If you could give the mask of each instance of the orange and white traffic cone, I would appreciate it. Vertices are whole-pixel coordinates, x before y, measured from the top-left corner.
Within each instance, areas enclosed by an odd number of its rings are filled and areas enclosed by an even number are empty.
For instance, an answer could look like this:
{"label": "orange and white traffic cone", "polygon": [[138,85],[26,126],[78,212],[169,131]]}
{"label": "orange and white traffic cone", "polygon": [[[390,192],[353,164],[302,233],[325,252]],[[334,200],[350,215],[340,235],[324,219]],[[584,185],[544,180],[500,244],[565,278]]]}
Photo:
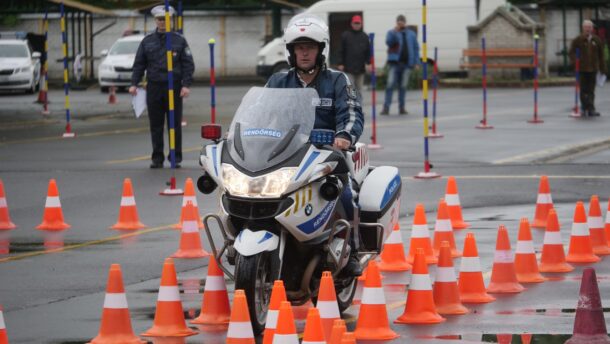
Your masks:
{"label": "orange and white traffic cone", "polygon": [[394,323],[405,324],[435,324],[447,320],[439,315],[436,310],[430,277],[428,271],[425,254],[423,248],[418,248],[415,255],[415,259],[405,307],[403,314],[394,321]]}
{"label": "orange and white traffic cone", "polygon": [[0,344],[8,344],[9,342],[3,315],[3,309],[1,305],[0,306]]}
{"label": "orange and white traffic cone", "polygon": [[610,199],[609,197],[607,211],[606,210],[605,228],[605,232],[608,243],[608,246],[610,246]]}
{"label": "orange and white traffic cone", "polygon": [[287,298],[284,285],[282,280],[275,280],[274,283],[271,294],[271,297],[268,309],[264,332],[263,337],[263,344],[269,344],[273,343],[273,337],[276,331],[279,313],[279,309],[283,301],[287,301]]}
{"label": "orange and white traffic cone", "polygon": [[320,312],[320,316],[324,330],[325,336],[328,340],[332,330],[333,324],[336,319],[340,319],[340,313],[338,303],[336,297],[336,292],[331,272],[326,270],[322,274],[316,307]]}
{"label": "orange and white traffic cone", "polygon": [[338,319],[333,322],[333,325],[330,337],[327,337],[327,340],[328,344],[341,344],[341,342],[343,335],[347,330],[345,322],[343,319]]}
{"label": "orange and white traffic cone", "polygon": [[214,257],[211,257],[208,267],[204,290],[200,315],[190,322],[194,324],[209,325],[219,325],[223,326],[229,324],[231,310],[223,271],[219,267]]}
{"label": "orange and white traffic cone", "polygon": [[569,272],[575,268],[566,262],[564,249],[561,236],[559,223],[555,209],[550,209],[547,222],[547,226],[545,232],[541,257],[539,268],[539,272],[556,272],[558,273]]}
{"label": "orange and white traffic cone", "polygon": [[186,179],[184,189],[184,194],[182,202],[181,217],[179,223],[175,224],[173,227],[177,229],[181,229],[186,215],[186,206],[188,201],[192,202],[192,204],[195,209],[197,216],[198,226],[199,230],[203,228],[203,223],[200,217],[199,218],[199,213],[198,204],[194,188],[193,180],[190,177]]}
{"label": "orange and white traffic cone", "polygon": [[380,273],[376,262],[372,260],[368,263],[367,272],[367,277],[365,281],[359,314],[355,331],[355,335],[358,340],[390,340],[400,336],[390,328],[389,323],[384,293],[381,281]]}
{"label": "orange and white traffic cone", "polygon": [[100,328],[98,335],[89,343],[94,344],[102,344],[117,343],[134,344],[147,343],[135,335],[132,328],[128,306],[122,279],[122,272],[119,264],[112,264],[109,271],[107,286]]}
{"label": "orange and white traffic cone", "polygon": [[431,241],[429,235],[429,229],[427,223],[424,206],[423,204],[419,203],[416,205],[412,229],[410,243],[409,254],[407,258],[407,263],[413,264],[415,255],[417,248],[423,248],[426,256],[426,260],[427,264],[436,264],[438,260],[433,251]]}
{"label": "orange and white traffic cone", "polygon": [[594,263],[600,261],[600,258],[594,254],[585,211],[584,205],[582,201],[578,201],[575,210],[569,247],[566,259],[567,262],[576,263]]}
{"label": "orange and white traffic cone", "polygon": [[109,89],[109,93],[108,104],[115,104],[117,103],[116,96],[116,87],[114,86],[110,86]]}
{"label": "orange and white traffic cone", "polygon": [[400,226],[397,222],[385,242],[380,256],[381,260],[378,266],[381,272],[404,272],[408,271],[413,267],[406,261],[404,246],[400,230]]}
{"label": "orange and white traffic cone", "polygon": [[320,311],[316,308],[309,308],[307,316],[305,326],[303,334],[303,339],[302,344],[322,344],[326,343],[326,338],[320,316]]}
{"label": "orange and white traffic cone", "polygon": [[358,343],[356,341],[355,334],[352,332],[345,332],[342,337],[341,342],[341,344],[354,344]]}
{"label": "orange and white traffic cone", "polygon": [[195,209],[190,201],[188,201],[186,207],[186,213],[181,232],[180,245],[178,250],[171,256],[175,258],[201,258],[209,256],[209,253],[202,249],[200,235],[197,223],[198,216],[195,211]]}
{"label": "orange and white traffic cone", "polygon": [[492,269],[491,279],[487,291],[490,293],[519,293],[526,289],[519,283],[517,279],[514,261],[514,256],[511,247],[506,227],[500,224],[497,235],[496,248],[494,256],[494,261]]}
{"label": "orange and white traffic cone", "polygon": [[538,192],[534,220],[530,227],[536,228],[540,228],[545,229],[547,224],[548,214],[549,210],[553,208],[553,203],[552,199],[551,192],[547,176],[541,176],[539,184],[539,190]]}
{"label": "orange and white traffic cone", "polygon": [[433,245],[435,246],[433,248],[436,256],[439,256],[440,247],[442,242],[446,241],[449,243],[451,251],[451,257],[453,258],[462,256],[462,254],[456,247],[452,224],[449,215],[446,202],[442,199],[438,202],[437,214],[437,218],[435,224]]}
{"label": "orange and white traffic cone", "polygon": [[470,227],[469,223],[464,221],[462,215],[462,210],[459,196],[458,191],[457,184],[454,177],[450,176],[447,181],[445,197],[444,198],[447,204],[449,213],[451,220],[453,229],[459,230],[460,229],[464,229]]}
{"label": "orange and white traffic cone", "polygon": [[7,203],[4,188],[3,182],[0,178],[0,230],[8,230],[16,228],[16,225],[11,221],[10,217]]}
{"label": "orange and white traffic cone", "polygon": [[593,249],[593,253],[597,255],[610,255],[610,247],[608,247],[606,234],[604,228],[603,220],[598,196],[596,195],[592,195],[590,200],[588,218],[588,223],[591,239]]}
{"label": "orange and white traffic cone", "polygon": [[43,216],[42,223],[36,227],[36,229],[43,230],[49,230],[56,231],[65,229],[70,228],[70,225],[64,222],[63,214],[57,186],[55,179],[51,179],[49,182],[47,195],[45,204],[45,208]]}
{"label": "orange and white traffic cone", "polygon": [[522,218],[520,222],[518,237],[515,254],[515,268],[517,279],[520,283],[537,283],[546,281],[547,279],[541,275],[538,268],[538,264],[534,248],[530,226],[527,218]]}
{"label": "orange and white traffic cone", "polygon": [[273,344],[299,344],[299,340],[294,320],[294,316],[290,302],[286,301],[282,301],[280,307],[278,318],[278,324],[275,333],[273,337]]}
{"label": "orange and white traffic cone", "polygon": [[255,341],[246,298],[244,290],[239,289],[236,290],[234,295],[230,321],[225,344],[254,344]]}
{"label": "orange and white traffic cone", "polygon": [[440,251],[438,265],[437,265],[435,282],[433,288],[433,293],[436,310],[439,314],[459,315],[469,313],[468,309],[462,305],[460,298],[459,289],[454,268],[450,245],[447,241],[443,241],[440,246]]}
{"label": "orange and white traffic cone", "polygon": [[125,178],[123,184],[123,188],[118,219],[117,223],[112,226],[111,229],[130,230],[134,230],[147,227],[139,221],[138,213],[134,196],[132,184],[130,178]]}
{"label": "orange and white traffic cone", "polygon": [[475,237],[473,233],[470,232],[466,234],[464,243],[463,254],[461,261],[458,283],[460,294],[460,298],[463,303],[487,303],[495,301],[495,297],[488,294],[485,287],[483,276],[481,269]]}
{"label": "orange and white traffic cone", "polygon": [[530,344],[532,339],[532,334],[530,333],[522,333],[521,336],[521,343],[524,344]]}
{"label": "orange and white traffic cone", "polygon": [[157,302],[153,326],[140,335],[147,337],[184,337],[197,334],[197,332],[187,328],[180,296],[175,268],[172,258],[166,258],[164,262]]}

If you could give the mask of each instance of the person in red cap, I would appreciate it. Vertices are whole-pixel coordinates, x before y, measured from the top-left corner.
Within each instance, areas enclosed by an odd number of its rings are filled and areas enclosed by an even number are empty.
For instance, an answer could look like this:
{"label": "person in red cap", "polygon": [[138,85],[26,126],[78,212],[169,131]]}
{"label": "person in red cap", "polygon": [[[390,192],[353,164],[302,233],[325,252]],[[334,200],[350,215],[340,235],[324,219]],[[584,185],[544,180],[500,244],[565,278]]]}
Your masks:
{"label": "person in red cap", "polygon": [[368,35],[362,29],[362,17],[359,15],[354,15],[351,20],[351,29],[342,33],[338,64],[338,69],[345,72],[348,76],[351,82],[359,92],[362,90],[364,80],[365,66],[370,64],[370,45]]}

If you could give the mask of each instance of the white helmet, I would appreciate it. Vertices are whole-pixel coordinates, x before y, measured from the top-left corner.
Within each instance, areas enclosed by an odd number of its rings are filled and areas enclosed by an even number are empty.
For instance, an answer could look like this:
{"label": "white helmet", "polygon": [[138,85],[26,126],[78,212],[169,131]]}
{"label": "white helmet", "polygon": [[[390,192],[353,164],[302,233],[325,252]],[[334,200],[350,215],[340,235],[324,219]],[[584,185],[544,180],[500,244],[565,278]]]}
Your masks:
{"label": "white helmet", "polygon": [[286,59],[291,67],[295,67],[296,63],[293,47],[294,43],[310,41],[317,42],[319,46],[319,51],[316,60],[316,65],[320,66],[324,63],[328,53],[330,44],[328,27],[324,21],[316,16],[308,13],[304,13],[295,16],[290,20],[285,30],[283,38],[285,45],[285,53]]}

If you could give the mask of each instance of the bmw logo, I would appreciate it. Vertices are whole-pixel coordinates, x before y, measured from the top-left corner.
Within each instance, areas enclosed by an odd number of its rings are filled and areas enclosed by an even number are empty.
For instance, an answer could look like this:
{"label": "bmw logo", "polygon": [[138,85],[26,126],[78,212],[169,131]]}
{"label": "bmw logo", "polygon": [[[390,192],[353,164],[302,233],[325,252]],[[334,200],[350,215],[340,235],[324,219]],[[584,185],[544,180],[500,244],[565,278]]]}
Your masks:
{"label": "bmw logo", "polygon": [[308,216],[310,216],[312,214],[313,208],[311,204],[307,204],[304,210],[305,214]]}

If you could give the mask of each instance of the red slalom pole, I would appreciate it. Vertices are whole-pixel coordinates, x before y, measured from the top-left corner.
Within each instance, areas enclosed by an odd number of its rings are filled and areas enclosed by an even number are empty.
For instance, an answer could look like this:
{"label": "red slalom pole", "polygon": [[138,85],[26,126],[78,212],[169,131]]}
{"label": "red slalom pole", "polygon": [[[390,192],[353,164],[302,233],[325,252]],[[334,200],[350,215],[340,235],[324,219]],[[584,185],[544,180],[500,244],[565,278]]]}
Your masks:
{"label": "red slalom pole", "polygon": [[537,123],[542,123],[545,121],[538,119],[538,94],[539,82],[538,78],[539,60],[538,56],[539,44],[539,35],[535,33],[534,38],[534,54],[535,52],[534,59],[534,112],[532,120],[528,120],[528,123],[539,124]]}
{"label": "red slalom pole", "polygon": [[377,143],[376,118],[376,73],[375,68],[374,45],[374,33],[369,33],[370,48],[370,52],[371,76],[372,98],[372,128],[371,143],[367,145],[369,149],[382,149],[381,145]]}
{"label": "red slalom pole", "polygon": [[439,77],[438,76],[438,49],[436,46],[434,49],[433,79],[433,94],[432,117],[432,127],[431,125],[432,133],[427,134],[429,138],[441,138],[444,136],[436,131],[437,127],[436,122],[437,97],[438,81]]}
{"label": "red slalom pole", "polygon": [[487,125],[487,66],[486,45],[486,41],[484,36],[481,40],[482,46],[482,76],[483,98],[483,119],[479,122],[481,123],[475,127],[478,129],[493,129],[493,126]]}
{"label": "red slalom pole", "polygon": [[581,116],[579,103],[580,83],[580,49],[576,47],[575,76],[575,85],[574,106],[572,112],[570,116],[576,118],[580,118]]}

